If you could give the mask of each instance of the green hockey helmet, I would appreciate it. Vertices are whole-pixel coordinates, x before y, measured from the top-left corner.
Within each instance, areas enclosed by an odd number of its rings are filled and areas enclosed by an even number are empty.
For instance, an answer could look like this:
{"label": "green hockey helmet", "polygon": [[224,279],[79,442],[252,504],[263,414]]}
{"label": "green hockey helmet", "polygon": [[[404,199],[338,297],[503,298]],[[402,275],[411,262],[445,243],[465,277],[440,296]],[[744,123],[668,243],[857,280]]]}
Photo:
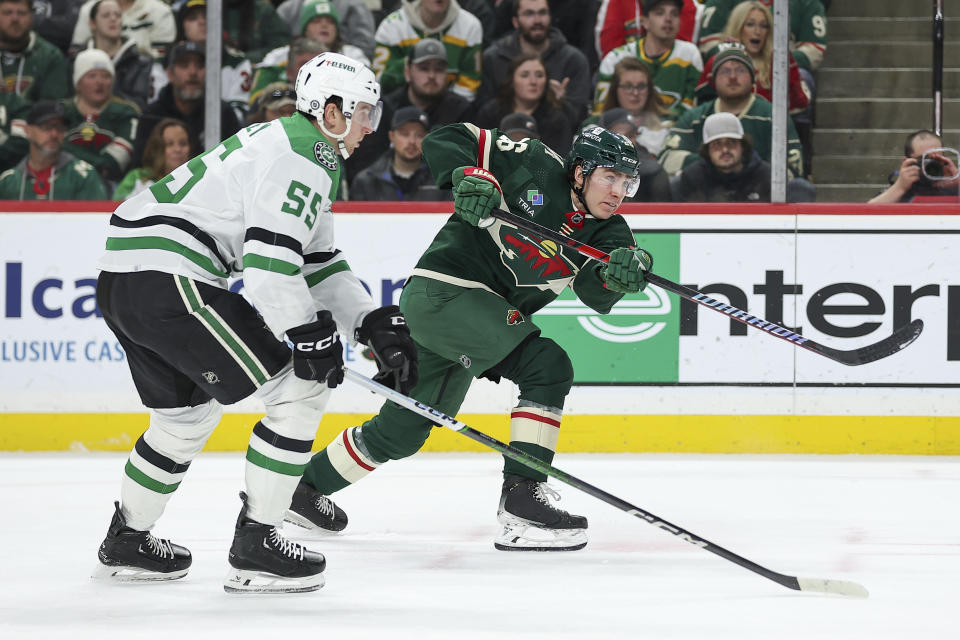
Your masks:
{"label": "green hockey helmet", "polygon": [[624,135],[612,132],[596,125],[592,125],[585,128],[576,138],[565,162],[569,183],[575,191],[574,171],[576,166],[581,166],[585,181],[596,168],[604,167],[621,172],[631,177],[625,194],[630,197],[635,196],[639,182],[639,157],[636,147],[632,141]]}

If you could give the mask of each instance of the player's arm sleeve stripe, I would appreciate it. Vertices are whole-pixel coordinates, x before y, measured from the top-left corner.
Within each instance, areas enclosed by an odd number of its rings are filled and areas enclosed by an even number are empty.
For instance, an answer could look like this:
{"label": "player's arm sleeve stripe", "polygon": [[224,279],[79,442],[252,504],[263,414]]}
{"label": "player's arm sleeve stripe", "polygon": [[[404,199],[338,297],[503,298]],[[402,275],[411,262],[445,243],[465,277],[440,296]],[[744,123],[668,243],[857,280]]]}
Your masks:
{"label": "player's arm sleeve stripe", "polygon": [[249,227],[245,233],[244,242],[254,240],[266,244],[288,249],[299,255],[302,255],[302,246],[300,242],[294,238],[265,229],[261,227]]}
{"label": "player's arm sleeve stripe", "polygon": [[150,216],[135,220],[128,220],[113,214],[110,220],[110,225],[122,228],[142,228],[159,225],[166,225],[174,227],[190,235],[197,241],[205,246],[219,261],[223,271],[228,271],[228,263],[221,254],[214,239],[208,234],[195,225],[184,219],[164,215]]}
{"label": "player's arm sleeve stripe", "polygon": [[301,270],[298,265],[272,257],[251,253],[246,253],[243,257],[242,264],[244,268],[258,269],[288,276],[293,276],[301,274]]}
{"label": "player's arm sleeve stripe", "polygon": [[304,264],[323,264],[331,261],[341,253],[341,252],[338,248],[332,252],[321,252],[311,253],[304,255]]}
{"label": "player's arm sleeve stripe", "polygon": [[327,279],[334,274],[346,271],[351,271],[349,265],[344,258],[305,276],[308,287],[312,287]]}

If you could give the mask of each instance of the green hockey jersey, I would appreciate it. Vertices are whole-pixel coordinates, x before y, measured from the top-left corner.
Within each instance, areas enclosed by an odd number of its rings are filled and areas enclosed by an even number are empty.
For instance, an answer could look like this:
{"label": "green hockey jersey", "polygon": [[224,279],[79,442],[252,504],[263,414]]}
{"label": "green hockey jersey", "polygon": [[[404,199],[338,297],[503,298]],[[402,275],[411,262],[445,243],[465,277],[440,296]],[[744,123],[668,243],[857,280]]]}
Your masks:
{"label": "green hockey jersey", "polygon": [[76,158],[66,152],[61,152],[58,160],[46,177],[40,177],[27,167],[27,157],[14,167],[0,174],[0,199],[5,200],[106,200],[108,196],[104,185],[94,168],[86,162]]}
{"label": "green hockey jersey", "polygon": [[114,179],[119,179],[129,167],[132,155],[132,141],[135,136],[140,110],[134,103],[117,97],[112,97],[98,114],[87,116],[80,112],[76,103],[76,98],[70,98],[62,101],[65,108],[67,129],[65,141],[66,148],[74,155],[94,166],[100,173]]}
{"label": "green hockey jersey", "polygon": [[[539,238],[500,220],[481,230],[454,214],[441,229],[414,269],[413,274],[468,288],[482,288],[501,296],[529,316],[555,299],[568,285],[582,301],[599,313],[607,313],[623,295],[605,288],[598,274],[599,263],[591,262],[571,248],[558,246],[553,240]],[[423,153],[439,188],[448,189],[452,186],[451,173],[460,166],[475,166],[487,170],[498,180],[502,193],[501,207],[605,251],[634,244],[633,234],[620,215],[602,220],[574,209],[563,159],[538,140],[514,141],[496,129],[486,130],[467,123],[455,123],[434,130],[423,140]]]}
{"label": "green hockey jersey", "polygon": [[[789,5],[790,33],[790,49],[799,67],[812,71],[817,69],[823,58],[827,44],[827,23],[823,6],[820,0],[790,0]],[[743,0],[707,0],[703,11],[698,45],[705,60],[715,55],[728,19],[732,10]],[[766,7],[771,7],[773,0],[761,0]]]}
{"label": "green hockey jersey", "polygon": [[[698,152],[703,140],[703,122],[710,115],[716,112],[718,98],[698,106],[684,114],[671,129],[659,158],[659,162],[667,173],[673,175],[699,158]],[[770,102],[758,95],[753,95],[750,102],[738,115],[745,133],[752,137],[754,149],[761,159],[767,162],[771,162],[772,144],[772,106]],[[792,119],[787,117],[787,167],[792,176],[802,176],[803,160],[800,140]]]}
{"label": "green hockey jersey", "polygon": [[649,67],[662,104],[678,116],[693,106],[696,86],[703,68],[702,60],[695,45],[687,41],[675,40],[672,47],[656,58],[650,58],[644,52],[644,37],[638,41],[631,41],[610,51],[602,60],[598,71],[593,114],[599,114],[606,99],[616,66],[624,58],[631,57],[639,59]]}
{"label": "green hockey jersey", "polygon": [[460,8],[456,2],[451,3],[444,21],[435,28],[428,28],[421,19],[417,8],[420,3],[404,2],[399,9],[388,15],[378,26],[375,36],[376,45],[372,67],[380,83],[384,95],[404,84],[404,66],[406,58],[416,43],[425,38],[437,39],[444,45],[447,54],[449,87],[453,92],[473,101],[482,79],[482,41],[483,31],[480,21],[472,14]]}

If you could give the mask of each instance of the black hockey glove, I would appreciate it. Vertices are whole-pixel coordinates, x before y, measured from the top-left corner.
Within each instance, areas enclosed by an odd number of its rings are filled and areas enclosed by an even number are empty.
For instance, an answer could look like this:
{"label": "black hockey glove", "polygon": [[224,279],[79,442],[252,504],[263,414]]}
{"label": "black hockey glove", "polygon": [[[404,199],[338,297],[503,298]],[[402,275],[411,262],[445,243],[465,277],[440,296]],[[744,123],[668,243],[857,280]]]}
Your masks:
{"label": "black hockey glove", "polygon": [[357,341],[370,347],[377,361],[378,371],[373,380],[406,395],[416,385],[418,378],[418,358],[416,348],[404,318],[397,305],[390,305],[370,311],[364,318],[355,335]]}
{"label": "black hockey glove", "polygon": [[344,381],[343,363],[343,350],[331,312],[324,310],[317,313],[317,321],[296,327],[287,331],[287,336],[293,344],[293,363],[295,376],[303,379],[326,382],[331,389]]}

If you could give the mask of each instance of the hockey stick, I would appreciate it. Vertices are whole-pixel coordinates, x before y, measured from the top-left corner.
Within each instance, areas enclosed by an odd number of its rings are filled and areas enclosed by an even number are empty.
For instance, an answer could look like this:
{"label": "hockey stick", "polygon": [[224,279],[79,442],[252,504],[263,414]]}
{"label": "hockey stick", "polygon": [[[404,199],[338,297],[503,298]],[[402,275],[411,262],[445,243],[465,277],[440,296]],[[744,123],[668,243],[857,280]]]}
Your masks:
{"label": "hockey stick", "polygon": [[662,519],[524,452],[474,429],[450,416],[349,369],[345,367],[344,374],[346,378],[373,392],[383,396],[393,402],[492,449],[532,469],[542,472],[638,518],[687,542],[712,553],[790,589],[801,591],[826,593],[865,598],[869,595],[867,590],[861,585],[852,581],[796,577],[775,572],[738,555]]}
{"label": "hockey stick", "polygon": [[[876,343],[852,350],[839,350],[825,346],[788,329],[748,313],[733,306],[718,301],[692,288],[684,286],[649,272],[644,275],[648,282],[684,298],[725,314],[734,319],[817,354],[849,366],[861,365],[887,357],[901,350],[913,342],[920,334],[923,328],[923,320],[917,319],[895,330],[891,335]],[[530,233],[559,242],[590,258],[603,262],[609,262],[609,255],[604,252],[510,212],[494,209],[492,216]]]}

